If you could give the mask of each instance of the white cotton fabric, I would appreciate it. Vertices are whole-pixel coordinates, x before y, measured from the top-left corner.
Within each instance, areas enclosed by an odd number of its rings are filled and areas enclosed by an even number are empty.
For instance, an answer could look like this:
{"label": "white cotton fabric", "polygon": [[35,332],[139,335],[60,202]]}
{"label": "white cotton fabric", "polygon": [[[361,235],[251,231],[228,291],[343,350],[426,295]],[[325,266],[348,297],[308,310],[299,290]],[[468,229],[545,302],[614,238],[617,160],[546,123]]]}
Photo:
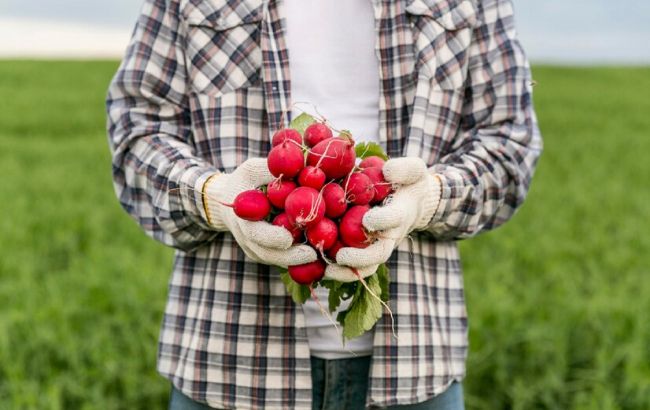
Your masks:
{"label": "white cotton fabric", "polygon": [[239,193],[267,184],[274,179],[267,167],[267,161],[263,158],[254,158],[248,160],[241,165],[231,174],[216,175],[208,180],[205,185],[203,191],[207,214],[211,225],[216,230],[230,232],[247,256],[257,262],[275,266],[286,267],[290,265],[309,263],[317,259],[317,255],[313,248],[306,245],[300,245],[292,246],[293,239],[289,231],[284,228],[276,226],[264,221],[253,222],[242,219],[235,215],[233,209],[223,204],[231,204]]}
{"label": "white cotton fabric", "polygon": [[332,128],[349,130],[356,142],[365,141],[379,142],[379,105],[380,91],[379,62],[375,52],[376,41],[374,13],[371,0],[284,0],[285,11],[292,101],[295,105],[292,111],[294,117],[303,111],[324,116]]}
{"label": "white cotton fabric", "polygon": [[[293,113],[294,117],[304,110],[312,114],[323,114],[330,126],[339,130],[349,130],[356,142],[365,141],[379,142],[379,102],[380,94],[379,63],[375,53],[376,34],[374,13],[371,0],[284,0],[287,31],[286,35],[291,81],[291,93],[294,104]],[[372,354],[372,331],[343,345],[339,334],[314,301],[308,300],[304,306],[311,355],[326,359],[333,359]],[[328,291],[320,287],[316,293],[326,304]],[[343,303],[334,315],[348,307],[349,303]],[[337,276],[330,269],[331,277]],[[337,271],[345,270],[339,267]]]}

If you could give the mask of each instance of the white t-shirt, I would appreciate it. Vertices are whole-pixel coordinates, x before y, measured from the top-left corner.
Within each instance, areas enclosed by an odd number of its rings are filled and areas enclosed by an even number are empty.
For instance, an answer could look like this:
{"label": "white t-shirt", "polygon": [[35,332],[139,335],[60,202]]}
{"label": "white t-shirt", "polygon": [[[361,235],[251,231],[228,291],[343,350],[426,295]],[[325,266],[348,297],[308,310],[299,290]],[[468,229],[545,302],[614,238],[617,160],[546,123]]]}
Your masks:
{"label": "white t-shirt", "polygon": [[[327,118],[331,126],[339,130],[350,130],[355,141],[378,141],[380,84],[378,60],[375,51],[376,34],[374,12],[371,0],[284,0],[287,32],[286,34],[291,82],[292,102],[305,102],[315,105],[319,113]],[[341,338],[330,321],[324,317],[315,302],[310,299],[303,305],[311,355],[326,359],[333,359],[372,354],[373,332],[369,332],[342,345]],[[327,310],[327,290],[319,287],[316,292],[323,305]],[[301,109],[314,114],[313,108],[307,104],[300,104],[292,110],[295,117]],[[339,311],[347,309],[347,303],[340,306]],[[335,320],[337,311],[332,314]]]}

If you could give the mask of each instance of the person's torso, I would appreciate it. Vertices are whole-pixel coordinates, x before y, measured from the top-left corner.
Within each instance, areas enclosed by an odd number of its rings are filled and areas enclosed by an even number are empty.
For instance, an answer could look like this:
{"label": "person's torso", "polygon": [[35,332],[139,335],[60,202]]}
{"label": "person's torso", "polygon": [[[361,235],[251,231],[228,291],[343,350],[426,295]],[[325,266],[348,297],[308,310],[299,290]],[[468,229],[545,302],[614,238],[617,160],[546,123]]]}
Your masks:
{"label": "person's torso", "polygon": [[[192,252],[177,252],[160,342],[158,370],[185,387],[184,393],[197,393],[217,407],[311,408],[309,351],[304,313],[290,299],[276,269],[251,262],[238,248],[231,235],[221,234],[209,245]],[[279,1],[247,0],[181,0],[179,10],[181,29],[177,42],[181,43],[187,75],[187,104],[191,128],[186,136],[196,154],[212,162],[218,169],[229,172],[250,157],[265,157],[270,149],[270,135],[288,123],[291,116],[290,52],[287,48],[286,23]],[[372,2],[376,27],[375,52],[379,66],[378,140],[390,156],[419,156],[431,165],[451,149],[460,128],[472,28],[475,23],[476,11],[470,0],[416,0],[376,1]],[[444,389],[450,381],[463,375],[467,343],[467,329],[461,270],[457,246],[454,242],[437,241],[427,235],[413,234],[411,240],[400,243],[388,262],[391,278],[391,305],[399,338],[394,338],[389,317],[385,314],[375,326],[369,398],[378,405],[399,398],[407,400]]]}

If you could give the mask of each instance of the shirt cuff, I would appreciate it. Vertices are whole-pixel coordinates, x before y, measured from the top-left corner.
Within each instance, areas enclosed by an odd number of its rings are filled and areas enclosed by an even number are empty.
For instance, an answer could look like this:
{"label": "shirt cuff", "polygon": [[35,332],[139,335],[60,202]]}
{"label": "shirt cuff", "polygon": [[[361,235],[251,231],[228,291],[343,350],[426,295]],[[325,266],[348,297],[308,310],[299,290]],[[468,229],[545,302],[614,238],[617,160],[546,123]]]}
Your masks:
{"label": "shirt cuff", "polygon": [[221,231],[229,231],[228,227],[224,223],[224,214],[228,208],[222,204],[223,198],[225,193],[233,188],[228,186],[232,183],[228,175],[221,173],[213,173],[203,182],[202,189],[201,208],[206,221],[212,230]]}
{"label": "shirt cuff", "polygon": [[440,201],[427,230],[435,236],[445,237],[449,235],[451,230],[450,223],[450,219],[455,217],[454,210],[455,203],[460,195],[465,189],[465,184],[463,176],[456,170],[451,167],[438,165],[431,169],[439,179],[441,184]]}
{"label": "shirt cuff", "polygon": [[193,217],[195,223],[207,230],[215,230],[209,223],[205,208],[203,204],[204,199],[203,188],[208,179],[219,172],[216,168],[208,167],[194,167],[187,170],[181,177],[180,186],[187,191],[182,193],[183,208],[187,213]]}

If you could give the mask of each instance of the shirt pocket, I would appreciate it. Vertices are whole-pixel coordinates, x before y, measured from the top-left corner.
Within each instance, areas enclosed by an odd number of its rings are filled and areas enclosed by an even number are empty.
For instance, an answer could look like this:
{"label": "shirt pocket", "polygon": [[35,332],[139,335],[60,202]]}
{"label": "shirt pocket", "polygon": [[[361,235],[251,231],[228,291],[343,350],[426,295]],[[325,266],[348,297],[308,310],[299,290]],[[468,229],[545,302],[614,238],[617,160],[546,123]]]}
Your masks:
{"label": "shirt pocket", "polygon": [[410,0],[407,4],[406,11],[410,18],[413,31],[417,75],[431,81],[433,87],[448,90],[457,90],[462,88],[467,76],[468,54],[472,36],[472,31],[477,22],[477,14],[475,6],[471,0]]}
{"label": "shirt pocket", "polygon": [[236,2],[218,2],[214,0],[206,1],[197,1],[189,0],[180,7],[186,33],[185,55],[189,86],[195,93],[219,96],[243,88],[258,84],[261,79],[262,54],[260,46],[261,24],[263,16],[263,0],[248,0]]}

